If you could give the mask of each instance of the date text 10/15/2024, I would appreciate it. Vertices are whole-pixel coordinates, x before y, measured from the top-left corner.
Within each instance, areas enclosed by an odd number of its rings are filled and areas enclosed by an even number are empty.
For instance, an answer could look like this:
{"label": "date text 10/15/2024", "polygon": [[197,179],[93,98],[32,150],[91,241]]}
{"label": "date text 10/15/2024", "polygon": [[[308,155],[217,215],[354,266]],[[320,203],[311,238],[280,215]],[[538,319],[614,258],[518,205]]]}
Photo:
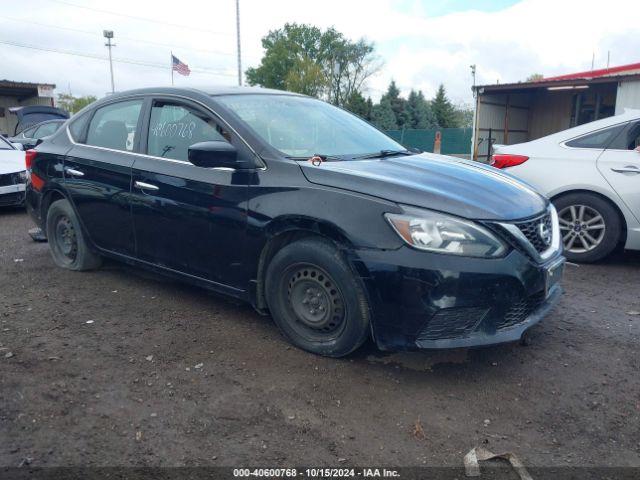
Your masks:
{"label": "date text 10/15/2024", "polygon": [[293,478],[297,477],[310,478],[354,478],[358,477],[367,478],[396,478],[400,476],[397,470],[382,468],[363,468],[359,469],[351,468],[308,468],[304,469],[288,468],[258,468],[254,469],[246,468],[233,469],[233,477],[240,478],[246,477]]}

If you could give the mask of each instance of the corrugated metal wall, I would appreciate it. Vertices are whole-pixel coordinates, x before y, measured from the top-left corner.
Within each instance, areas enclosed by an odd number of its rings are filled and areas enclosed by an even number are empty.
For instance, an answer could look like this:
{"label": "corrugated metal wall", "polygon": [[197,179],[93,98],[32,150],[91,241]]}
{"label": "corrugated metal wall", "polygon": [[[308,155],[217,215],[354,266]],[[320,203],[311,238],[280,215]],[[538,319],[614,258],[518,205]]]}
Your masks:
{"label": "corrugated metal wall", "polygon": [[529,122],[529,109],[530,95],[526,93],[519,93],[515,94],[480,94],[478,102],[477,132],[475,148],[478,160],[486,160],[490,136],[494,144],[511,144],[524,142],[528,140]]}
{"label": "corrugated metal wall", "polygon": [[640,109],[640,80],[635,80],[633,81],[624,81],[620,82],[617,90],[615,114],[620,114],[624,112],[624,108],[631,108]]}

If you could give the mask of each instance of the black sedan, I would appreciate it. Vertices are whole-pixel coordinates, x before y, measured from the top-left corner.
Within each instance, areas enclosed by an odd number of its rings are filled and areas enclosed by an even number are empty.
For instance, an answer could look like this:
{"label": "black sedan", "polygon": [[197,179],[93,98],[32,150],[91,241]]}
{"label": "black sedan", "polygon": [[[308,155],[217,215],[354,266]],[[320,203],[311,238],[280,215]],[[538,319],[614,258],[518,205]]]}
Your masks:
{"label": "black sedan", "polygon": [[297,94],[253,88],[223,88],[210,92],[172,88],[154,88],[118,93],[91,105],[75,116],[65,127],[28,154],[27,206],[36,223],[46,232],[55,264],[73,270],[95,269],[105,256],[157,271],[248,301],[261,313],[270,313],[286,337],[297,346],[327,356],[345,356],[371,337],[382,350],[478,346],[519,340],[559,299],[563,259],[556,211],[545,198],[504,172],[477,163],[437,155],[412,153],[359,118],[324,102]]}
{"label": "black sedan", "polygon": [[39,123],[24,130],[15,136],[8,139],[10,141],[15,144],[21,144],[25,150],[35,147],[39,141],[53,134],[65,123],[66,119],[57,119],[55,120],[50,120]]}

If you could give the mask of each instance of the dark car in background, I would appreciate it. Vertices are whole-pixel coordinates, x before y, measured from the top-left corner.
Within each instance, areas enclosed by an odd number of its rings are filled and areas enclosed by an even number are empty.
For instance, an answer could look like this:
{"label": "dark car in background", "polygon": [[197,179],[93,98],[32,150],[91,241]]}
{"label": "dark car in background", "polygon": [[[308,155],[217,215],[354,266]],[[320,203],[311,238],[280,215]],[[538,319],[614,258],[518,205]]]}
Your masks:
{"label": "dark car in background", "polygon": [[24,130],[39,123],[50,120],[65,120],[70,117],[69,113],[64,110],[51,106],[36,105],[32,106],[28,106],[12,107],[8,109],[10,113],[16,115],[17,121],[14,132],[9,135],[16,136]]}
{"label": "dark car in background", "polygon": [[95,103],[78,113],[66,126],[28,154],[27,207],[36,223],[46,232],[55,264],[74,271],[97,268],[104,256],[147,268],[250,302],[260,312],[270,314],[286,337],[296,346],[321,355],[342,356],[354,351],[369,337],[385,350],[478,346],[518,340],[549,311],[561,294],[562,256],[557,214],[547,199],[511,176],[491,167],[455,158],[410,152],[366,122],[332,105],[302,95],[254,88],[222,88],[210,92],[172,87],[121,92]]}
{"label": "dark car in background", "polygon": [[8,138],[8,140],[15,144],[21,144],[25,150],[35,147],[39,141],[55,133],[66,121],[66,119],[56,119],[42,122],[21,131],[18,135]]}

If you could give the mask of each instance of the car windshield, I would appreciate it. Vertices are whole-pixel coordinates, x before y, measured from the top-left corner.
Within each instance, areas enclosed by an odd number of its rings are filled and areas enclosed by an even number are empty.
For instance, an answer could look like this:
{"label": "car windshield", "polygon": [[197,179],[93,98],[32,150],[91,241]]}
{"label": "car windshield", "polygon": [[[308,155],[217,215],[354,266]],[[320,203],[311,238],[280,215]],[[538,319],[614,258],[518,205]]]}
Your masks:
{"label": "car windshield", "polygon": [[307,97],[284,95],[244,94],[220,96],[215,98],[231,110],[265,141],[288,157],[297,158],[308,158],[314,155],[320,155],[340,159],[347,159],[385,152],[405,151],[404,147],[361,119],[341,109],[324,102]]}

